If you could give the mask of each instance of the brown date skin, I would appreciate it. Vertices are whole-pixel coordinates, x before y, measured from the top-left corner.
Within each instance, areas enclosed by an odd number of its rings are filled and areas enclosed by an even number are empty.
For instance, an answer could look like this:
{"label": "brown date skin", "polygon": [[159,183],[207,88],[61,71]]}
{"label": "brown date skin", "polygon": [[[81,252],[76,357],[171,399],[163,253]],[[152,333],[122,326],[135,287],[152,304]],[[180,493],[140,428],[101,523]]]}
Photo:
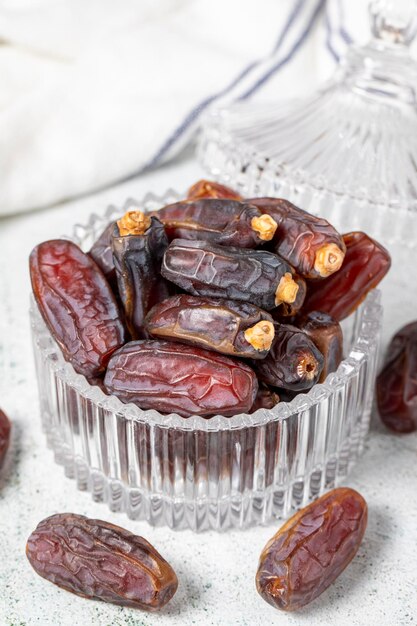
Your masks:
{"label": "brown date skin", "polygon": [[[271,316],[254,305],[249,303],[180,294],[167,299],[154,306],[145,319],[145,330],[153,337],[190,344],[232,356],[260,359],[266,356],[274,335],[273,321]],[[267,342],[269,346],[263,345],[257,349],[245,337],[245,331],[263,321],[269,322],[265,330],[270,333]]]}
{"label": "brown date skin", "polygon": [[256,579],[257,590],[264,600],[276,608],[286,611],[294,611],[308,604],[324,592],[336,579],[353,559],[362,541],[367,526],[367,505],[362,496],[351,488],[339,488],[331,491],[301,510],[288,520],[266,545],[261,554]]}
{"label": "brown date skin", "polygon": [[[319,279],[327,276],[339,269],[345,252],[345,245],[342,237],[331,224],[324,219],[315,216],[297,207],[288,201],[283,199],[265,197],[250,199],[246,201],[256,206],[263,212],[271,216],[278,224],[274,239],[276,253],[288,262],[301,276],[312,279]],[[330,258],[334,262],[333,266],[326,257],[326,264],[320,263],[320,256],[316,255],[322,248],[332,246],[328,249],[334,253]]]}
{"label": "brown date skin", "polygon": [[276,321],[287,323],[291,323],[289,320],[297,315],[302,308],[306,297],[307,289],[306,281],[300,276],[294,274],[293,279],[299,287],[295,301],[292,303],[282,303],[278,308],[271,312],[272,315]]}
{"label": "brown date skin", "polygon": [[269,353],[263,360],[251,362],[258,376],[259,380],[274,387],[278,387],[292,391],[302,391],[311,388],[318,380],[323,368],[324,360],[322,355],[313,342],[306,334],[294,326],[276,323],[275,338]]}
{"label": "brown date skin", "polygon": [[202,241],[192,241],[181,239],[177,239],[170,244],[164,256],[161,268],[161,272],[163,276],[185,290],[196,296],[205,296],[250,302],[265,310],[269,310],[277,307],[276,296],[276,290],[282,278],[287,274],[292,275],[292,268],[275,254],[261,250],[250,250],[232,247],[224,247]]}
{"label": "brown date skin", "polygon": [[250,411],[251,414],[260,409],[264,409],[269,410],[275,407],[280,401],[280,396],[274,391],[265,384],[260,382],[257,395]]}
{"label": "brown date skin", "polygon": [[87,598],[150,611],[156,611],[162,608],[175,594],[178,584],[175,572],[151,544],[141,537],[133,534],[122,528],[101,520],[90,519],[81,515],[64,513],[54,515],[40,522],[35,530],[29,537],[26,548],[26,555],[34,570],[42,577],[68,591]]}
{"label": "brown date skin", "polygon": [[109,362],[104,382],[108,393],[115,395],[124,402],[133,402],[143,409],[153,409],[165,413],[175,412],[185,417],[192,415],[210,416],[214,414],[229,416],[242,412],[248,412],[254,401],[258,388],[258,382],[252,369],[242,362],[222,355],[195,347],[167,341],[145,340],[128,343],[115,354]]}
{"label": "brown date skin", "polygon": [[160,275],[161,260],[168,244],[163,225],[156,218],[152,216],[149,228],[142,234],[120,236],[118,225],[115,225],[112,246],[119,293],[125,311],[126,321],[132,339],[142,338],[146,336],[144,329],[144,319],[149,310],[158,302],[168,297],[169,289],[167,282]]}
{"label": "brown date skin", "polygon": [[246,203],[228,199],[203,198],[203,199],[181,201],[168,205],[153,213],[164,225],[169,241],[179,238],[194,240],[202,240],[223,245],[253,248],[263,244],[272,239],[275,228],[268,232],[265,240],[252,225],[253,218],[261,218],[262,214],[259,209]]}
{"label": "brown date skin", "polygon": [[343,347],[343,334],[340,324],[328,314],[317,311],[313,311],[296,319],[295,325],[309,336],[324,357],[324,365],[318,382],[321,383],[325,380],[328,374],[336,371],[342,359]]}
{"label": "brown date skin", "polygon": [[216,198],[221,198],[241,201],[243,198],[232,189],[226,186],[213,181],[209,181],[202,178],[188,189],[187,199]]}
{"label": "brown date skin", "polygon": [[11,425],[10,421],[4,412],[0,408],[0,470],[2,469],[6,457],[7,451],[9,447],[11,434]]}
{"label": "brown date skin", "polygon": [[391,267],[391,259],[387,250],[380,244],[362,232],[352,232],[342,235],[346,245],[346,255],[341,269],[335,274],[320,282],[309,282],[307,295],[303,308],[303,312],[317,310],[328,313],[339,322],[356,310],[371,289],[375,288]]}
{"label": "brown date skin", "polygon": [[59,345],[66,360],[70,361],[77,372],[89,378],[97,377],[103,372],[112,353],[125,342],[125,330],[115,298],[102,272],[92,259],[73,243],[65,240],[51,240],[42,243],[35,247],[30,256],[30,270],[33,292],[40,311],[53,336]]}
{"label": "brown date skin", "polygon": [[112,283],[115,279],[115,271],[112,248],[112,241],[114,232],[115,222],[111,222],[104,230],[95,242],[89,252],[89,254],[100,268],[108,280]]}
{"label": "brown date skin", "polygon": [[417,320],[400,329],[391,340],[383,367],[377,378],[376,386],[378,411],[383,422],[388,428],[397,433],[409,433],[417,430]]}

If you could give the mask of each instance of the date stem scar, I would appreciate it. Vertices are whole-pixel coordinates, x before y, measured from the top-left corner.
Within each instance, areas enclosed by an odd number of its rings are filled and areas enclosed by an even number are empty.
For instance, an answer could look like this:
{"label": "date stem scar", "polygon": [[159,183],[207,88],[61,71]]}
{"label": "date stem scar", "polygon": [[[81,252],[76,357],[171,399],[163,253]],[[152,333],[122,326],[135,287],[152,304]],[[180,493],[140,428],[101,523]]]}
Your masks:
{"label": "date stem scar", "polygon": [[258,233],[260,239],[264,241],[270,241],[274,237],[277,227],[277,222],[269,215],[265,214],[258,217],[253,217],[251,221],[251,226],[254,231]]}
{"label": "date stem scar", "polygon": [[324,278],[329,276],[340,269],[344,259],[345,254],[339,247],[337,244],[331,243],[333,244],[326,244],[317,250],[315,257],[314,269],[317,271],[320,276]]}
{"label": "date stem scar", "polygon": [[299,289],[299,285],[295,282],[290,272],[286,272],[280,280],[276,292],[276,296],[275,300],[276,306],[278,306],[283,303],[292,304],[296,299],[297,294]]}
{"label": "date stem scar", "polygon": [[151,224],[151,218],[143,213],[142,211],[136,210],[126,212],[124,216],[117,221],[118,228],[121,236],[136,235],[143,235],[150,226]]}
{"label": "date stem scar", "polygon": [[247,329],[244,333],[245,338],[248,343],[252,345],[256,350],[261,351],[269,350],[275,335],[274,325],[271,321],[264,320]]}

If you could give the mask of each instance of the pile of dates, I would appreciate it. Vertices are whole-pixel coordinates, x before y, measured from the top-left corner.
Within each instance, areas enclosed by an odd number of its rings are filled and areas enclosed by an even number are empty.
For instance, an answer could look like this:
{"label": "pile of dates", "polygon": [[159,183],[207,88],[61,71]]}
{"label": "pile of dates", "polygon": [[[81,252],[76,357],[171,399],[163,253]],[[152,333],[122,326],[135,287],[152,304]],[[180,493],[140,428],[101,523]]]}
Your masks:
{"label": "pile of dates", "polygon": [[81,375],[122,400],[165,413],[208,417],[218,414],[229,416],[274,406],[281,398],[286,400],[320,382],[339,366],[342,356],[342,334],[339,322],[355,310],[369,291],[378,284],[390,267],[390,255],[380,244],[361,232],[339,234],[331,224],[302,210],[282,198],[242,198],[229,188],[203,180],[190,189],[187,198],[148,214],[133,209],[108,226],[87,254],[69,240],[52,240],[37,245],[30,255],[30,271],[34,295],[43,317],[65,357]]}

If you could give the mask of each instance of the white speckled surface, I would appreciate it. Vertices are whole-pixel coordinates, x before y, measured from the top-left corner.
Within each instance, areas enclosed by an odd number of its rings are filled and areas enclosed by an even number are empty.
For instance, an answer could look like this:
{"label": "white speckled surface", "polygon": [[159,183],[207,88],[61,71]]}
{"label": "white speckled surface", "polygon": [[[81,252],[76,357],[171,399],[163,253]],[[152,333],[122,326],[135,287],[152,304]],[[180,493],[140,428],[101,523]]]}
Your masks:
{"label": "white speckled surface", "polygon": [[[111,514],[105,505],[91,502],[89,494],[77,491],[74,482],[64,477],[62,468],[55,465],[41,432],[27,313],[29,288],[27,257],[32,247],[40,241],[70,232],[73,222],[85,221],[91,211],[100,211],[111,202],[120,204],[129,194],[140,198],[146,191],[162,192],[170,186],[184,188],[202,174],[196,163],[182,162],[84,199],[39,212],[0,222],[0,404],[14,422],[13,444],[6,469],[0,481],[0,626],[142,626],[234,625],[259,626],[269,622],[283,625],[304,625],[396,626],[417,623],[417,434],[396,438],[376,423],[369,437],[366,451],[346,483],[365,495],[369,505],[369,525],[363,545],[351,565],[319,600],[295,615],[277,613],[256,594],[254,579],[259,553],[278,525],[219,535],[213,532],[196,535],[189,531],[174,532],[164,528],[153,529],[143,522],[132,522],[122,514]],[[124,526],[150,540],[173,565],[180,580],[179,590],[171,604],[160,614],[152,615],[85,600],[62,591],[35,575],[24,555],[26,538],[42,518],[64,510],[101,518]],[[384,338],[385,343],[392,329],[417,316],[417,255],[396,251],[393,274],[383,290],[387,312]],[[396,305],[399,290],[402,294],[400,307]],[[400,271],[404,262],[408,263],[409,271]]]}

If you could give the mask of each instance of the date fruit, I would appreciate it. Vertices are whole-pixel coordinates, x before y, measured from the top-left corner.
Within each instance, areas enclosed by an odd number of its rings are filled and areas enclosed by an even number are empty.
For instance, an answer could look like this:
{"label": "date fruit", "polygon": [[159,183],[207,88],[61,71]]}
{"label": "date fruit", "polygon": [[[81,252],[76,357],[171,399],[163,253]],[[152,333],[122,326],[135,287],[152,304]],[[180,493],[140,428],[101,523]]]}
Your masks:
{"label": "date fruit", "polygon": [[250,413],[253,413],[259,409],[265,409],[269,410],[273,408],[280,400],[280,396],[266,385],[260,382],[257,395],[250,411]]}
{"label": "date fruit", "polygon": [[64,240],[51,240],[42,243],[35,247],[30,256],[30,270],[33,292],[40,311],[53,336],[59,345],[66,360],[70,361],[77,372],[90,378],[98,376],[103,372],[112,353],[124,343],[125,331],[115,298],[102,272],[93,260],[72,242]]}
{"label": "date fruit", "polygon": [[324,592],[336,579],[353,559],[362,541],[367,526],[367,505],[362,496],[351,488],[339,488],[331,491],[301,510],[288,520],[267,544],[262,552],[256,576],[256,587],[263,599],[276,608],[287,611],[294,611],[308,604]]}
{"label": "date fruit", "polygon": [[329,222],[322,218],[317,217],[297,207],[285,199],[267,198],[254,198],[246,201],[260,209],[263,213],[271,216],[277,222],[277,228],[274,240],[276,253],[288,262],[303,277],[314,279],[327,277],[339,270],[343,262],[345,251],[345,244],[341,236]]}
{"label": "date fruit", "polygon": [[68,591],[87,598],[150,611],[158,611],[170,600],[177,590],[178,583],[176,575],[172,568],[150,543],[141,537],[113,524],[75,514],[65,513],[54,515],[40,522],[35,530],[29,537],[26,548],[26,555],[31,565],[40,576]]}
{"label": "date fruit", "polygon": [[320,383],[324,381],[329,373],[336,371],[342,359],[343,347],[343,336],[340,324],[328,314],[317,311],[313,311],[297,319],[296,324],[302,331],[308,335],[324,357],[324,365],[318,382]]}
{"label": "date fruit", "polygon": [[249,248],[253,248],[273,239],[276,228],[276,222],[269,215],[263,215],[259,209],[247,203],[225,199],[204,198],[196,200],[187,200],[168,205],[153,213],[164,225],[168,237],[170,241],[178,238],[194,240],[201,240],[214,243]]}
{"label": "date fruit", "polygon": [[315,310],[327,313],[339,322],[351,314],[362,302],[370,290],[376,287],[391,267],[391,259],[389,254],[383,246],[362,232],[353,232],[343,235],[346,246],[346,255],[342,267],[336,274],[320,282],[311,281],[308,285],[308,290],[303,309],[304,313]]}
{"label": "date fruit", "polygon": [[260,381],[275,387],[279,387],[293,391],[301,391],[309,389],[318,381],[324,364],[323,356],[312,341],[304,332],[290,325],[276,324],[275,339],[267,356],[263,359],[252,363]]}
{"label": "date fruit", "polygon": [[180,294],[167,299],[153,307],[145,319],[145,329],[153,337],[172,340],[197,346],[232,356],[254,358],[264,358],[270,348],[275,334],[273,322],[271,316],[254,305],[249,303]]}
{"label": "date fruit", "polygon": [[149,310],[158,302],[168,297],[169,293],[168,283],[160,276],[161,261],[168,244],[164,228],[157,218],[148,216],[140,211],[129,211],[118,221],[114,231],[112,243],[113,254],[120,297],[125,311],[126,321],[131,337],[135,339],[144,337],[144,319]]}
{"label": "date fruit", "polygon": [[226,186],[213,181],[209,181],[203,179],[196,182],[189,190],[187,196],[188,199],[214,198],[220,198],[231,199],[241,201],[242,197],[233,190]]}
{"label": "date fruit", "polygon": [[299,287],[292,277],[292,268],[277,255],[263,250],[251,250],[233,247],[225,247],[202,241],[191,241],[177,238],[169,246],[162,261],[161,273],[166,278],[193,295],[214,297],[249,302],[265,310],[270,310],[284,302],[292,303],[296,300]]}
{"label": "date fruit", "polygon": [[0,408],[0,471],[2,467],[3,467],[8,448],[9,448],[11,433],[11,425],[10,421],[4,412]]}
{"label": "date fruit", "polygon": [[258,382],[252,369],[242,362],[222,355],[195,347],[167,341],[143,340],[129,343],[115,353],[109,363],[104,381],[108,393],[116,395],[122,402],[133,402],[143,409],[154,409],[164,413],[174,412],[185,417],[192,415],[209,416],[220,413],[226,417],[242,412],[248,412],[252,406],[258,389]]}
{"label": "date fruit", "polygon": [[90,249],[89,254],[102,271],[109,282],[113,282],[115,278],[115,271],[112,247],[112,241],[114,232],[115,222],[111,222],[101,234]]}
{"label": "date fruit", "polygon": [[387,427],[398,433],[409,433],[417,430],[417,320],[400,329],[391,340],[384,365],[378,377],[376,386],[378,411],[382,420]]}

